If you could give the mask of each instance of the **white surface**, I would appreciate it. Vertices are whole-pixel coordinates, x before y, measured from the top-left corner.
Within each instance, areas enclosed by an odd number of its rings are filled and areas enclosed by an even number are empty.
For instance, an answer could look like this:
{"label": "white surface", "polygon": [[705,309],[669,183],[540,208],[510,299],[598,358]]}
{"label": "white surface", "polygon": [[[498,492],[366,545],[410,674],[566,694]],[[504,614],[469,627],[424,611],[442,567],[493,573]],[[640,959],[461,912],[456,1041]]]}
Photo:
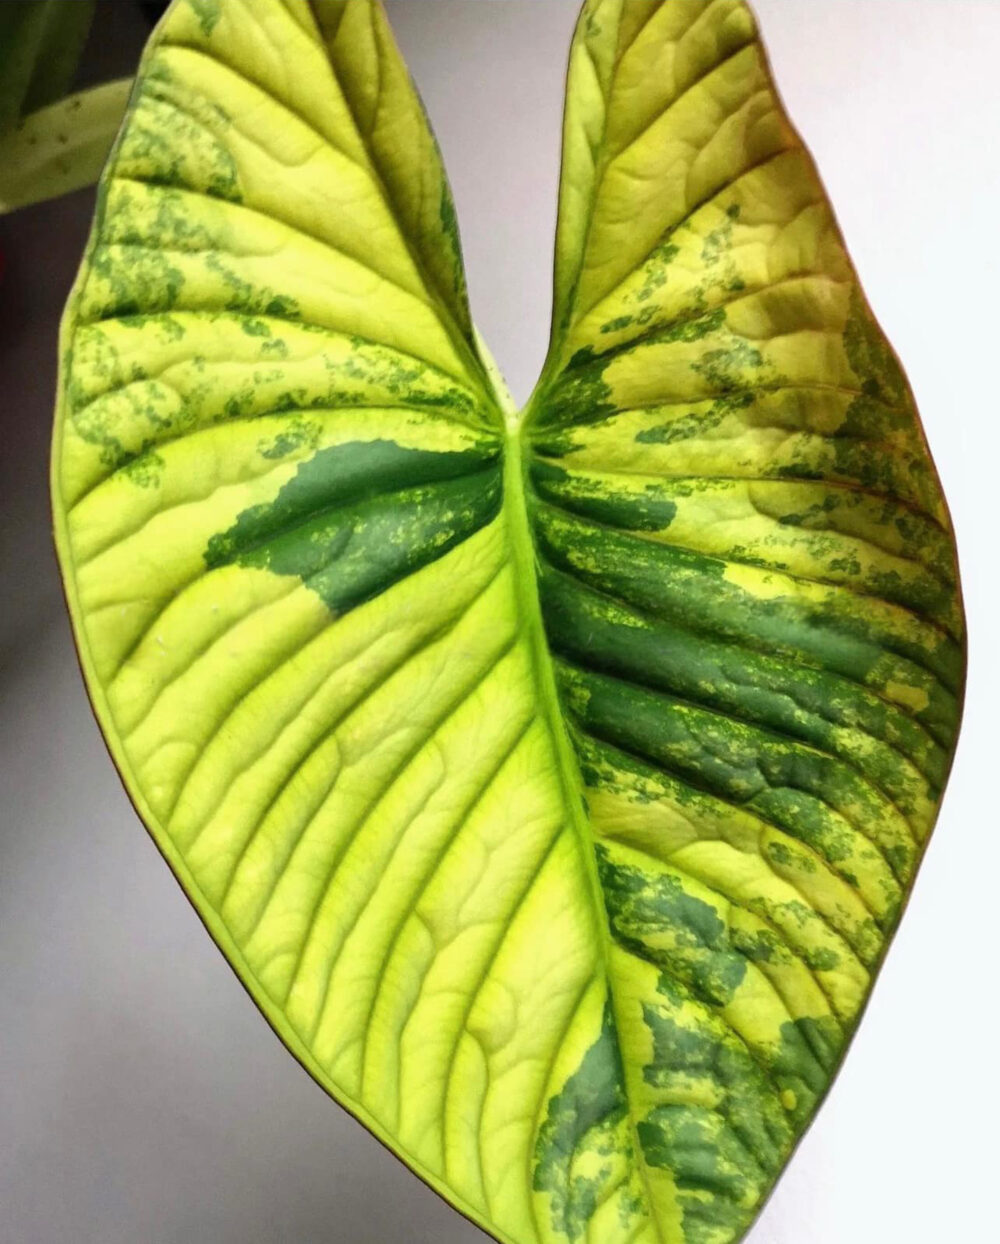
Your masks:
{"label": "white surface", "polygon": [[[8,400],[0,413],[4,603],[0,626],[0,1244],[471,1244],[482,1239],[329,1102],[279,1046],[208,939],[127,804],[96,731],[77,675],[45,533],[45,444],[51,397],[55,316],[82,240],[86,195],[0,224],[10,269],[0,289],[0,359]],[[760,0],[757,7],[786,105],[817,158],[872,303],[907,367],[954,514],[964,573],[972,652],[964,734],[944,811],[906,918],[844,1072],[756,1229],[751,1244],[979,1244],[1000,1238],[991,1180],[997,1156],[993,937],[1000,885],[1000,828],[994,780],[1000,665],[994,634],[1000,606],[996,291],[1000,290],[1000,93],[1000,1],[983,0]],[[528,394],[545,351],[563,70],[576,5],[568,0],[391,0],[389,9],[440,138],[455,189],[476,319],[519,399]]]}

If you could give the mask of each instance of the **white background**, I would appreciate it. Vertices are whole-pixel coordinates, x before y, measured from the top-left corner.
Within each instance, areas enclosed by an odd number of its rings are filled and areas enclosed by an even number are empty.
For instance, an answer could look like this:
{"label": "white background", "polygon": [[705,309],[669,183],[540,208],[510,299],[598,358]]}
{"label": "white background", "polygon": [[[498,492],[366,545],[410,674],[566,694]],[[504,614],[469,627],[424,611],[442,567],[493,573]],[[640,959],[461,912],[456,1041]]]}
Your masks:
{"label": "white background", "polygon": [[[128,806],[91,719],[72,653],[47,534],[45,479],[58,313],[82,245],[92,200],[86,193],[0,221],[7,271],[0,285],[0,506],[0,1244],[471,1244],[482,1239],[323,1095],[278,1044],[209,940]],[[758,0],[757,9],[786,105],[817,159],[871,301],[909,372],[957,527],[972,642],[965,727],[944,809],[912,902],[857,1040],[831,1096],[750,1238],[756,1244],[986,1244],[999,1238],[994,1195],[1000,1091],[995,1069],[1000,825],[993,779],[1000,760],[1000,588],[1000,434],[998,428],[1000,245],[1000,0]],[[563,71],[576,5],[569,0],[390,0],[389,10],[440,139],[456,194],[475,317],[519,400],[530,391],[545,351]],[[100,6],[120,28],[90,55],[92,71],[128,72],[142,29],[124,4]]]}

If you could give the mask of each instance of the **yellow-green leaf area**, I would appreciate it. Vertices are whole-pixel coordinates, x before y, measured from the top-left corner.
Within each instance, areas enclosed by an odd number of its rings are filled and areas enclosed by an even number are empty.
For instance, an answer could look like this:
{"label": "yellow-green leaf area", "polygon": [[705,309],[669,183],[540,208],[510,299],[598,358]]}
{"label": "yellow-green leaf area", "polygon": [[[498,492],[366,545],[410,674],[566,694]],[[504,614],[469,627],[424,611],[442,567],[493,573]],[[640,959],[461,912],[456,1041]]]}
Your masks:
{"label": "yellow-green leaf area", "polygon": [[586,0],[570,50],[550,349],[534,395],[517,413],[471,324],[454,207],[435,141],[381,9],[371,0],[175,0],[150,43],[102,185],[89,247],[66,313],[52,476],[58,547],[82,663],[99,721],[136,808],[211,933],[280,1037],[320,1084],[461,1211],[505,1244],[732,1244],[747,1232],[832,1082],[900,917],[940,805],[957,735],[964,671],[964,629],[951,525],[906,379],[865,300],[811,159],[782,111],[749,8],[740,0]]}

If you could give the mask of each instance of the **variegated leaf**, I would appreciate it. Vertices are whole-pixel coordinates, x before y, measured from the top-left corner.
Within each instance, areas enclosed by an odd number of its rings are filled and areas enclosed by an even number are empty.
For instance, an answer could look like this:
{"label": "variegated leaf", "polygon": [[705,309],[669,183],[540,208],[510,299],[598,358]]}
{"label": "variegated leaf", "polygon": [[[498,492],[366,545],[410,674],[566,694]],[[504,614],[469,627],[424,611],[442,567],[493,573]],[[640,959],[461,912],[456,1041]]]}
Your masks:
{"label": "variegated leaf", "polygon": [[746,1231],[831,1082],[891,936],[937,812],[956,734],[965,659],[951,526],[904,375],[867,307],[812,162],[782,112],[749,9],[739,0],[587,0],[571,47],[551,347],[536,393],[515,412],[471,327],[452,203],[435,143],[380,9],[368,0],[176,0],[147,50],[67,315],[53,479],[59,548],[84,668],[100,722],[136,807],[213,935],[277,1032],[320,1083],[464,1213],[507,1244],[730,1244]]}

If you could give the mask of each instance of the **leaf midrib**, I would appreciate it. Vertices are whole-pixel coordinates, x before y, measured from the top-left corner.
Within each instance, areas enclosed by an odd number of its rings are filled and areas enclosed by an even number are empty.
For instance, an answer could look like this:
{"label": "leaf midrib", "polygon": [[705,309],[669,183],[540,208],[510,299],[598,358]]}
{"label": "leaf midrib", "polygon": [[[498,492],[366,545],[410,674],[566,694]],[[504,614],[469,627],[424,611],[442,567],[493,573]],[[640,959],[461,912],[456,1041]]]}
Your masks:
{"label": "leaf midrib", "polygon": [[597,865],[594,832],[584,805],[582,773],[569,735],[556,683],[554,662],[545,631],[539,590],[538,557],[528,515],[526,492],[528,487],[522,437],[527,422],[528,408],[518,412],[492,359],[486,358],[483,363],[493,385],[495,400],[505,420],[503,514],[507,528],[518,614],[529,651],[541,716],[552,741],[563,804],[576,836],[588,882],[600,955],[595,978],[602,974],[614,1018],[621,1070],[623,1091],[635,1164],[639,1172],[645,1195],[647,1217],[659,1244],[664,1244],[638,1136],[636,1115],[631,1106],[625,1056],[621,1048],[622,1025],[612,981],[611,966],[612,937]]}

